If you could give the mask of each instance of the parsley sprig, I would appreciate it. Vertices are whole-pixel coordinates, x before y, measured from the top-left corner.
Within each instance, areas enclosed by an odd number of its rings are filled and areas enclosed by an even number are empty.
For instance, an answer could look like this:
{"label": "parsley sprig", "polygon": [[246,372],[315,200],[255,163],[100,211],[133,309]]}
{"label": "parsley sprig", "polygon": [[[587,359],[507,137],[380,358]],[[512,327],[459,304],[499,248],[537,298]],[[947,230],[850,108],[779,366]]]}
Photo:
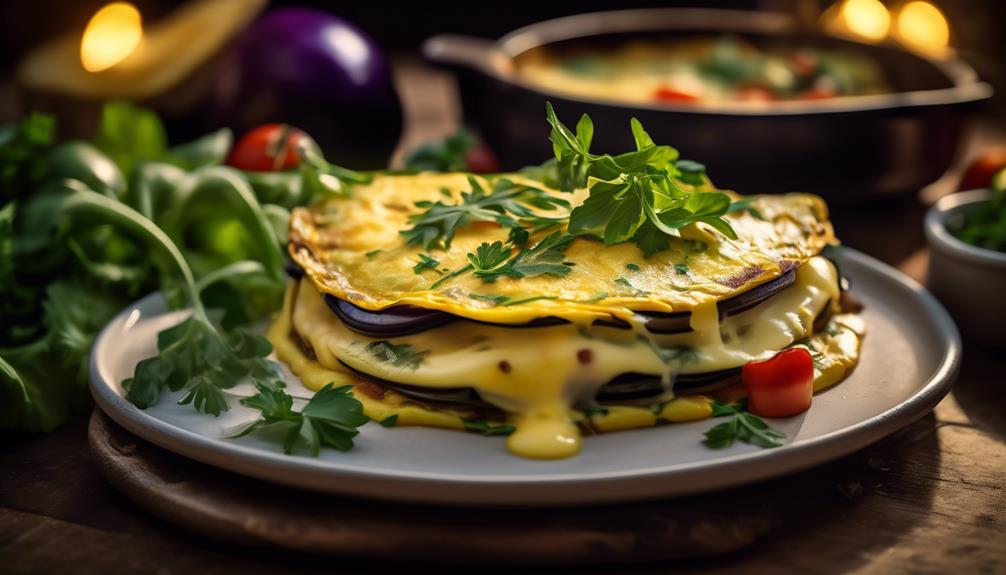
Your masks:
{"label": "parsley sprig", "polygon": [[523,230],[526,226],[536,231],[564,223],[565,217],[552,218],[536,213],[532,208],[548,211],[570,207],[569,201],[556,197],[539,188],[517,183],[505,178],[496,179],[488,194],[476,178],[469,177],[470,192],[461,192],[461,201],[456,204],[447,204],[442,201],[419,201],[414,205],[425,210],[408,218],[414,227],[400,232],[408,244],[420,245],[429,250],[439,247],[448,249],[458,228],[473,222],[495,222],[512,230]]}
{"label": "parsley sprig", "polygon": [[574,238],[560,231],[556,231],[544,237],[532,246],[518,247],[513,240],[507,242],[497,241],[490,243],[485,241],[477,247],[475,252],[467,254],[468,264],[444,276],[430,287],[435,288],[458,276],[471,272],[486,283],[492,283],[503,276],[517,279],[548,274],[558,277],[563,277],[571,271],[571,265],[564,261],[565,252]]}
{"label": "parsley sprig", "polygon": [[729,238],[736,239],[736,232],[723,216],[731,210],[731,198],[724,193],[694,191],[693,186],[707,183],[703,165],[678,159],[678,152],[670,146],[656,145],[638,120],[633,118],[630,124],[637,150],[613,156],[593,154],[590,149],[594,128],[590,117],[584,114],[577,123],[575,133],[559,121],[551,105],[546,104],[547,119],[552,128],[551,133],[560,189],[567,191],[590,184],[590,195],[584,203],[572,210],[568,227],[569,234],[593,236],[602,239],[607,246],[629,241],[635,243],[647,256],[669,248],[669,238],[680,237],[680,229],[698,222],[707,224]]}
{"label": "parsley sprig", "polygon": [[389,363],[397,367],[412,369],[417,369],[431,352],[428,350],[416,350],[411,344],[394,344],[385,340],[379,340],[367,344],[366,351],[372,355],[377,360]]}
{"label": "parsley sprig", "polygon": [[712,404],[712,417],[729,417],[727,421],[715,426],[704,434],[705,438],[703,444],[710,448],[715,449],[727,448],[739,441],[766,448],[771,448],[784,446],[785,434],[771,427],[759,417],[746,411],[744,404],[729,405],[718,402]]}
{"label": "parsley sprig", "polygon": [[351,394],[352,386],[346,385],[335,388],[331,382],[317,392],[300,411],[293,410],[293,397],[282,389],[258,383],[256,395],[241,400],[242,405],[260,411],[260,418],[238,433],[237,437],[243,436],[269,428],[280,427],[287,428],[283,446],[285,454],[291,454],[302,443],[315,458],[323,445],[341,451],[349,451],[353,446],[353,438],[359,433],[357,428],[368,422],[369,418],[363,414],[362,404]]}

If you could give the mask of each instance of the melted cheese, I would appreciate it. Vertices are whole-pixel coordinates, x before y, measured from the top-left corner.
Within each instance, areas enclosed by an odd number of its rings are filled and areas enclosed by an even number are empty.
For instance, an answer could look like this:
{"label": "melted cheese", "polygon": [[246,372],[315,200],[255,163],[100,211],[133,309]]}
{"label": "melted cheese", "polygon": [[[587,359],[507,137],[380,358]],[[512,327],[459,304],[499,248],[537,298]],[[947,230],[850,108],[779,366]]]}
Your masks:
{"label": "melted cheese", "polygon": [[[798,269],[795,283],[755,308],[719,321],[715,302],[695,307],[691,316],[692,332],[672,335],[650,334],[638,316],[632,316],[631,329],[604,327],[585,328],[572,324],[535,328],[513,328],[460,321],[423,333],[391,339],[392,344],[428,353],[418,365],[398,365],[375,356],[367,346],[378,340],[353,332],[339,321],[311,282],[302,280],[290,294],[283,315],[269,334],[282,358],[314,390],[333,380],[341,383],[354,380],[342,364],[376,378],[430,388],[473,387],[482,398],[512,415],[516,430],[508,439],[508,448],[516,454],[537,458],[557,458],[571,456],[580,450],[580,435],[570,408],[577,403],[591,403],[600,387],[618,375],[631,372],[661,376],[668,385],[665,399],[670,400],[657,415],[648,409],[610,408],[607,415],[589,421],[600,431],[652,425],[659,419],[684,421],[708,417],[711,410],[706,398],[675,398],[671,384],[676,373],[704,373],[739,367],[750,361],[767,359],[796,341],[811,335],[813,320],[826,306],[839,300],[836,268],[823,257],[814,257]],[[838,358],[829,364],[844,366],[840,374],[832,367],[821,373],[823,387],[838,380],[858,357],[858,331],[845,329],[821,344],[821,354]],[[306,359],[287,341],[292,328],[314,353],[316,361]],[[441,420],[433,423],[413,413],[416,423],[460,427],[458,415],[440,413]],[[363,407],[373,419],[388,416],[387,403],[371,402]]]}
{"label": "melted cheese", "polygon": [[[772,279],[813,256],[834,239],[824,202],[814,195],[796,194],[757,197],[752,201],[764,220],[742,211],[727,215],[739,238],[733,241],[699,223],[681,229],[684,238],[702,240],[706,247],[676,240],[668,249],[647,257],[631,242],[606,247],[596,240],[577,238],[567,248],[565,259],[575,264],[569,274],[562,278],[546,275],[516,279],[504,277],[489,285],[472,274],[462,275],[433,289],[444,270],[456,270],[468,264],[466,256],[484,242],[507,241],[508,231],[494,223],[479,222],[460,227],[449,250],[432,250],[428,253],[439,262],[437,270],[412,270],[424,249],[406,243],[400,232],[413,226],[408,217],[419,212],[415,201],[459,203],[460,192],[469,190],[468,174],[422,174],[412,175],[377,175],[370,184],[353,188],[353,196],[330,198],[307,209],[294,209],[291,218],[289,252],[319,290],[368,309],[377,310],[396,304],[408,304],[493,323],[525,323],[540,316],[559,316],[584,326],[601,317],[631,318],[635,311],[682,312],[732,296]],[[577,206],[588,196],[584,189],[567,194],[544,190]],[[538,299],[508,306],[495,305],[484,296],[506,296],[518,301],[532,296]],[[510,174],[510,179],[538,187],[542,184]],[[675,264],[687,262],[688,274],[676,273]],[[565,216],[564,210],[538,213],[551,216]],[[492,183],[478,176],[486,190]]]}

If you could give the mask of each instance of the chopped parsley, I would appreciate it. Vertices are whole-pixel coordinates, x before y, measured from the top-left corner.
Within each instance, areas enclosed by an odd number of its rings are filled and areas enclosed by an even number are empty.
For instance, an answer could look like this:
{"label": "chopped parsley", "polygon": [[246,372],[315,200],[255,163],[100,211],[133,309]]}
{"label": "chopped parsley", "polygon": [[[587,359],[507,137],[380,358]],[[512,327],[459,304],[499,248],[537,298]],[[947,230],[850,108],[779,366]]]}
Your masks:
{"label": "chopped parsley", "polygon": [[681,262],[673,265],[677,273],[684,275],[688,274],[689,270],[687,263]]}
{"label": "chopped parsley", "polygon": [[631,271],[639,271],[641,270],[640,266],[634,263],[628,263],[627,265],[626,263],[626,268]]}
{"label": "chopped parsley", "polygon": [[619,277],[614,280],[615,284],[619,286],[633,291],[633,295],[638,296],[646,296],[649,292],[638,288],[632,284],[629,280],[623,277]]}
{"label": "chopped parsley", "polygon": [[398,414],[393,414],[379,421],[379,425],[383,427],[388,428],[395,427],[397,423],[398,419]]}
{"label": "chopped parsley", "polygon": [[381,361],[390,363],[397,367],[412,369],[416,369],[425,359],[430,354],[430,350],[415,351],[412,345],[408,344],[393,344],[385,340],[380,340],[367,344],[366,349],[373,357]]}
{"label": "chopped parsley", "polygon": [[417,201],[416,206],[425,210],[409,217],[412,228],[400,232],[408,244],[419,245],[426,249],[441,247],[449,248],[457,229],[473,222],[495,222],[510,229],[522,228],[522,221],[527,223],[533,228],[537,228],[547,222],[561,223],[565,218],[548,218],[535,213],[532,208],[549,211],[571,206],[568,201],[554,196],[539,188],[517,183],[505,178],[496,179],[491,190],[488,194],[476,178],[469,176],[470,192],[461,192],[461,201],[456,204],[446,204],[442,201]]}
{"label": "chopped parsley", "polygon": [[382,252],[384,250],[378,249],[376,249],[365,253],[366,258],[372,258]]}
{"label": "chopped parsley", "polygon": [[511,424],[498,424],[490,422],[484,418],[479,418],[475,419],[462,419],[465,430],[475,432],[485,436],[504,436],[512,434],[517,428]]}
{"label": "chopped parsley", "polygon": [[419,261],[412,268],[415,274],[421,275],[423,271],[428,269],[436,272],[439,274],[443,274],[437,268],[440,262],[427,254],[423,253],[418,254]]}
{"label": "chopped parsley", "polygon": [[517,279],[547,274],[562,278],[571,271],[571,266],[564,261],[565,251],[574,238],[569,235],[557,231],[546,236],[531,247],[521,247],[514,256],[514,245],[500,241],[481,243],[475,252],[467,254],[468,264],[446,275],[431,286],[435,288],[455,277],[470,272],[487,283],[492,283],[503,276]]}
{"label": "chopped parsley", "polygon": [[713,427],[704,434],[703,444],[712,449],[720,449],[729,447],[738,441],[766,448],[772,448],[784,445],[785,434],[772,428],[761,418],[746,411],[745,404],[728,405],[715,401],[712,405],[713,410],[712,417],[729,417],[727,421]]}

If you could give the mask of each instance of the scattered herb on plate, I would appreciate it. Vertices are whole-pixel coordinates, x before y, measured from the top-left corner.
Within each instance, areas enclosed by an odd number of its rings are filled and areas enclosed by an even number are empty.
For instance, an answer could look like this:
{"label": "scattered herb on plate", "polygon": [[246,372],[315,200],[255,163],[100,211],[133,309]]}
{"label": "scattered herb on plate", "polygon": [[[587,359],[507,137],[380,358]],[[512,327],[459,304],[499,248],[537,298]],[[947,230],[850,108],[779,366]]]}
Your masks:
{"label": "scattered herb on plate", "polygon": [[705,432],[703,444],[712,449],[720,449],[729,447],[738,441],[766,448],[773,448],[782,446],[786,437],[783,433],[770,427],[763,419],[746,411],[743,404],[728,405],[715,401],[712,405],[712,416],[729,418],[725,422],[717,425]]}

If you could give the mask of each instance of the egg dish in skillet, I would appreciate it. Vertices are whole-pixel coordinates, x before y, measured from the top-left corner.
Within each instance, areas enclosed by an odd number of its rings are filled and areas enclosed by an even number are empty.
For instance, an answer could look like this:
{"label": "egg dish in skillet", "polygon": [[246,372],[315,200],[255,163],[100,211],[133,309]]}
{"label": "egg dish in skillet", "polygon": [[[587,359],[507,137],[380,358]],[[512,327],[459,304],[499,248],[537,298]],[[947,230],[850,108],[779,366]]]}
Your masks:
{"label": "egg dish in skillet", "polygon": [[863,327],[836,265],[823,254],[836,242],[823,200],[804,194],[744,197],[714,188],[700,164],[680,159],[672,147],[655,145],[637,121],[632,125],[638,149],[616,156],[590,153],[593,127],[585,116],[572,132],[548,109],[556,160],[526,173],[483,176],[460,173],[379,174],[340,197],[331,197],[292,214],[288,249],[296,269],[281,313],[268,332],[279,357],[310,388],[352,383],[368,417],[390,424],[447,427],[507,437],[508,450],[519,456],[550,459],[576,455],[586,434],[710,418],[731,404],[765,416],[787,415],[808,408],[811,393],[841,381],[857,364]]}

